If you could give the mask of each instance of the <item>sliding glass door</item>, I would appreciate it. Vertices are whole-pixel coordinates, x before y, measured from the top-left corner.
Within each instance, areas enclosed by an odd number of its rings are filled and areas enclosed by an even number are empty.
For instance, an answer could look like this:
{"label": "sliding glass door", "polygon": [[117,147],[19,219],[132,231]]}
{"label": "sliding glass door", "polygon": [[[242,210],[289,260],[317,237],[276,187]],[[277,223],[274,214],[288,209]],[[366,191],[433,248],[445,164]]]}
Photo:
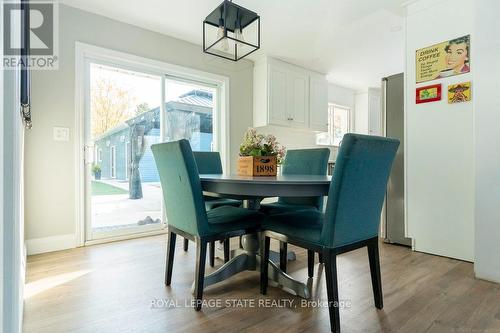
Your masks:
{"label": "sliding glass door", "polygon": [[165,83],[165,141],[171,141],[185,139],[189,140],[193,151],[213,151],[216,147],[214,133],[214,105],[216,104],[217,92],[216,87],[206,84],[181,79],[175,77],[167,76]]}
{"label": "sliding glass door", "polygon": [[158,230],[163,227],[161,195],[158,183],[158,176],[150,148],[151,144],[162,141],[161,132],[161,124],[162,76],[142,72],[105,64],[89,63],[89,94],[87,132],[87,147],[93,150],[94,160],[90,166],[90,171],[87,178],[88,208],[87,240]]}
{"label": "sliding glass door", "polygon": [[218,149],[218,135],[217,108],[220,88],[216,85],[185,79],[181,77],[154,73],[112,64],[89,61],[87,65],[88,77],[85,138],[86,146],[85,162],[86,170],[86,242],[106,238],[113,238],[159,232],[165,227],[162,196],[159,178],[151,148],[151,144],[182,139],[188,139],[194,151],[209,151]]}

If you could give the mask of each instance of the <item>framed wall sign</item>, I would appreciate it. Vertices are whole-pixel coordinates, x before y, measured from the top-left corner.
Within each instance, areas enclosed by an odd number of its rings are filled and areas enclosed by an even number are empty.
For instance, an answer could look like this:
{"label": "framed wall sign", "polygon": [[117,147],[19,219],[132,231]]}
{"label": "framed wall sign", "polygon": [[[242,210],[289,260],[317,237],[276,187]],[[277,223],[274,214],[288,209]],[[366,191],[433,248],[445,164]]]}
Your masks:
{"label": "framed wall sign", "polygon": [[441,100],[441,84],[434,84],[436,85],[432,85],[421,87],[416,88],[416,103],[418,104],[437,101]]}
{"label": "framed wall sign", "polygon": [[464,82],[462,83],[449,85],[448,88],[448,103],[451,104],[457,103],[466,102],[471,100],[471,82]]}
{"label": "framed wall sign", "polygon": [[419,83],[466,73],[470,72],[470,34],[447,41],[420,49],[416,51],[416,83]]}

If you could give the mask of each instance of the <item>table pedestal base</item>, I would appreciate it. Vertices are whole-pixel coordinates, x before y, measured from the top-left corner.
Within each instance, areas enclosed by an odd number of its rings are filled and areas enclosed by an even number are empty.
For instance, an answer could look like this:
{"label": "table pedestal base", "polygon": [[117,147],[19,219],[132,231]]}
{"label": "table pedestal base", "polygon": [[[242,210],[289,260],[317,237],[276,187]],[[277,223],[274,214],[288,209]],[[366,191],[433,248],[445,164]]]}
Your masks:
{"label": "table pedestal base", "polygon": [[[280,261],[280,253],[276,251],[270,250],[269,259],[273,262],[279,265]],[[216,246],[215,251],[215,257],[220,259],[223,260],[224,256],[222,243],[218,243],[220,244]],[[230,258],[236,257],[238,255],[247,252],[242,249],[237,249],[235,250],[230,250]],[[294,261],[296,260],[296,256],[295,252],[291,251],[287,251],[287,260],[290,261]]]}
{"label": "table pedestal base", "polygon": [[[232,251],[233,258],[218,269],[204,278],[204,288],[222,281],[240,272],[248,270],[251,271],[260,271],[260,266],[261,258],[258,253],[259,247],[259,238],[258,234],[251,234],[242,236],[242,243],[243,249],[239,249]],[[311,295],[307,285],[294,279],[279,269],[279,267],[270,259],[268,264],[269,268],[268,276],[270,280],[270,284],[274,286],[278,286],[300,297],[308,299]],[[279,253],[275,253],[273,258],[279,262]],[[295,253],[288,256],[295,258]],[[194,291],[194,283],[192,289]]]}

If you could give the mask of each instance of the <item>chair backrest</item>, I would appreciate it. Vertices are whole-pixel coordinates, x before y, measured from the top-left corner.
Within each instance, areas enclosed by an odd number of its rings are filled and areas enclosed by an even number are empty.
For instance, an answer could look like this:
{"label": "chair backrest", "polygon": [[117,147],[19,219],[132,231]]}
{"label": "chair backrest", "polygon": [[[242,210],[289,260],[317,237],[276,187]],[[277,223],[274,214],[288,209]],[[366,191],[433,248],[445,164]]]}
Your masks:
{"label": "chair backrest", "polygon": [[161,183],[168,224],[192,235],[205,235],[208,231],[208,224],[200,179],[196,163],[188,140],[183,139],[178,141],[156,144],[151,147],[156,163]]}
{"label": "chair backrest", "polygon": [[[301,174],[314,175],[327,175],[328,159],[331,151],[327,148],[318,148],[316,149],[305,149],[289,150],[286,154],[285,160],[282,167],[282,174],[285,175]],[[281,203],[296,205],[305,205],[314,206],[319,209],[322,209],[323,205],[323,197],[300,197],[296,198],[286,197],[281,197],[277,200]]]}
{"label": "chair backrest", "polygon": [[337,247],[377,237],[381,218],[381,211],[385,195],[389,175],[399,144],[399,140],[382,137],[353,134],[345,134],[336,161],[332,182],[330,187],[321,239],[324,246],[329,247]]}
{"label": "chair backrest", "polygon": [[194,156],[198,169],[199,174],[221,174],[223,173],[221,160],[219,152],[214,152],[196,151],[193,152]]}

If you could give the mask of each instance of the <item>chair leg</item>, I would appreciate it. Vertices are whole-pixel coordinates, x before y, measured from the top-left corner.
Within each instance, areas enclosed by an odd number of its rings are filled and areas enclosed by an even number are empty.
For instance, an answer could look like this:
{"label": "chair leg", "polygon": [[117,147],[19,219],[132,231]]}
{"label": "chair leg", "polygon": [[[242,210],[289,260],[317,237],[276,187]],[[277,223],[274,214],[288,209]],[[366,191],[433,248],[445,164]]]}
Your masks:
{"label": "chair leg", "polygon": [[184,251],[188,251],[188,247],[189,241],[187,238],[184,238],[184,243],[183,247]]}
{"label": "chair leg", "polygon": [[226,238],[223,243],[224,253],[224,263],[227,263],[230,259],[230,238]]}
{"label": "chair leg", "polygon": [[318,260],[320,264],[323,264],[324,263],[323,258],[323,256],[321,252],[318,252]]}
{"label": "chair leg", "polygon": [[167,241],[167,251],[166,260],[165,281],[166,286],[170,286],[171,283],[173,264],[175,252],[176,236],[176,234],[170,231],[168,232]]}
{"label": "chair leg", "polygon": [[339,308],[338,285],[337,274],[336,259],[336,255],[333,250],[328,249],[324,249],[323,256],[325,263],[325,269],[327,289],[329,314],[330,318],[331,331],[336,333],[340,333],[340,319]]}
{"label": "chair leg", "polygon": [[214,267],[215,263],[215,241],[211,241],[209,244],[209,261],[210,267]]}
{"label": "chair leg", "polygon": [[285,242],[281,242],[280,240],[280,269],[284,272],[286,273],[287,269],[287,243]]}
{"label": "chair leg", "polygon": [[314,276],[314,260],[315,252],[312,250],[307,250],[308,260],[308,277],[311,278]]}
{"label": "chair leg", "polygon": [[383,308],[383,296],[381,279],[380,264],[378,244],[378,239],[368,245],[368,252],[370,268],[372,284],[373,291],[374,297],[374,301],[376,308],[381,309]]}
{"label": "chair leg", "polygon": [[267,293],[268,281],[269,256],[270,248],[270,238],[268,237],[263,236],[261,240],[261,248],[260,246],[261,254],[261,278],[260,282],[261,294],[265,295]]}
{"label": "chair leg", "polygon": [[196,259],[195,280],[195,284],[194,293],[196,302],[195,305],[195,310],[198,311],[201,309],[203,292],[204,277],[207,247],[207,242],[201,239],[197,238],[196,241]]}

